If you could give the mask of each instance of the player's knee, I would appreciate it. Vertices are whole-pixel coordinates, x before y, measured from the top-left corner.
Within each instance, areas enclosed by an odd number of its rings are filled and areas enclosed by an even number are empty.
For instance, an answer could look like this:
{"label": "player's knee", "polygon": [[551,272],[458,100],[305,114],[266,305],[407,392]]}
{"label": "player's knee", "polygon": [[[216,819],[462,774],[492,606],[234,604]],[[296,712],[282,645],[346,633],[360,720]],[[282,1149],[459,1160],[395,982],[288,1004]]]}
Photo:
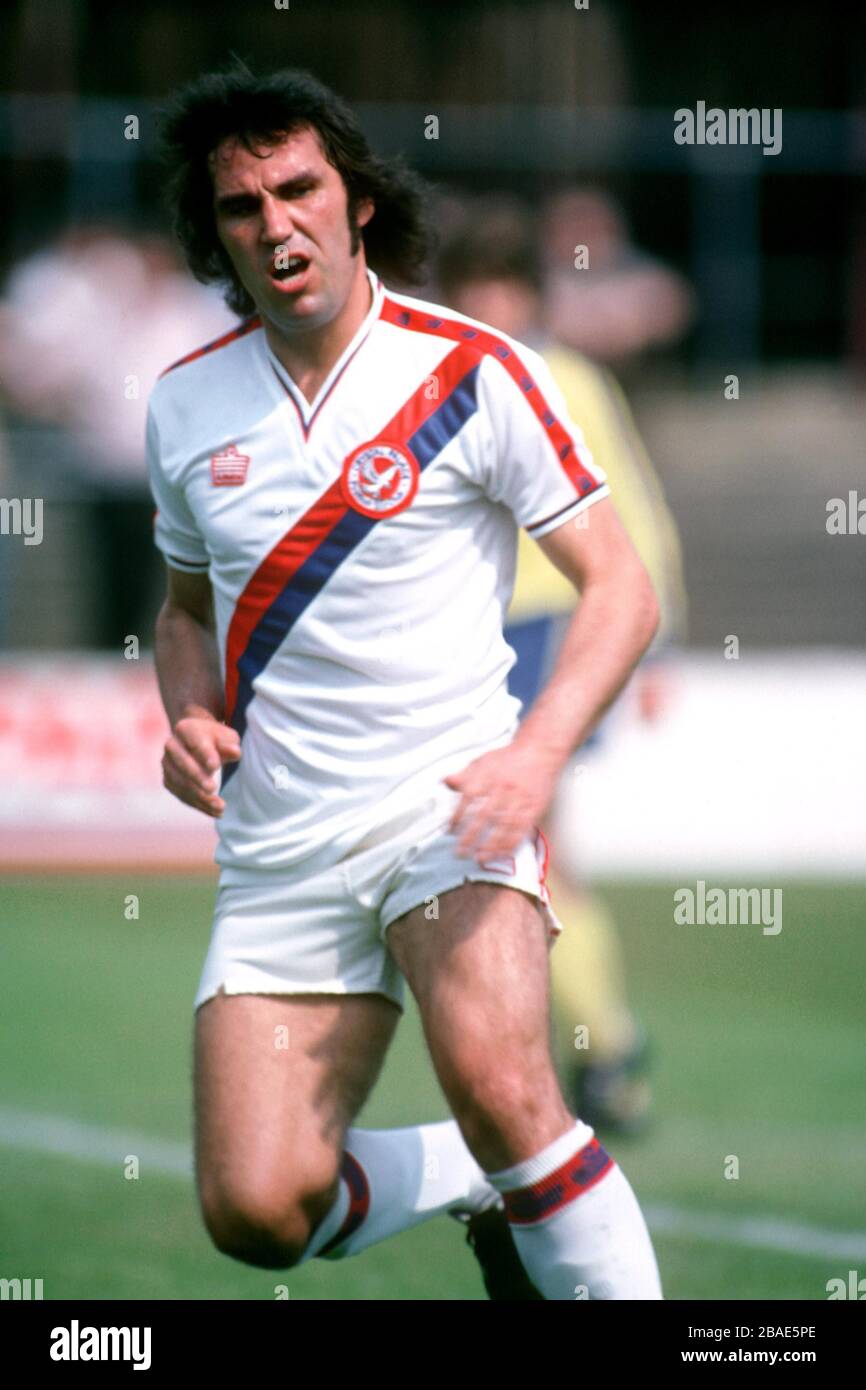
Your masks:
{"label": "player's knee", "polygon": [[235,1259],[261,1268],[284,1269],[299,1264],[314,1231],[333,1203],[336,1194],[332,1187],[311,1186],[290,1192],[250,1186],[228,1192],[203,1192],[201,1202],[205,1225],[216,1248]]}

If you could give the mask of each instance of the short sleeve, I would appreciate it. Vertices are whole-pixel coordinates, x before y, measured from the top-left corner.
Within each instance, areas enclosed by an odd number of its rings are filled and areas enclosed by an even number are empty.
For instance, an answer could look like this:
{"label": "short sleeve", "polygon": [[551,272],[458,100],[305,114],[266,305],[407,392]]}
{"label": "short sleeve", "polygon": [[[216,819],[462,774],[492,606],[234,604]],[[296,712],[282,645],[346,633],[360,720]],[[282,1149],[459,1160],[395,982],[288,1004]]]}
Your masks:
{"label": "short sleeve", "polygon": [[605,472],[594,462],[578,424],[570,418],[566,402],[542,356],[524,347],[519,353],[505,343],[501,355],[486,355],[480,375],[481,388],[492,425],[494,445],[487,463],[484,487],[491,499],[507,505],[519,526],[537,540],[610,493]]}
{"label": "short sleeve", "polygon": [[151,406],[147,415],[146,449],[147,466],[152,495],[157,510],[154,521],[155,543],[171,567],[186,572],[206,572],[209,567],[209,556],[182,489],[170,482],[165,473],[160,455],[159,429]]}

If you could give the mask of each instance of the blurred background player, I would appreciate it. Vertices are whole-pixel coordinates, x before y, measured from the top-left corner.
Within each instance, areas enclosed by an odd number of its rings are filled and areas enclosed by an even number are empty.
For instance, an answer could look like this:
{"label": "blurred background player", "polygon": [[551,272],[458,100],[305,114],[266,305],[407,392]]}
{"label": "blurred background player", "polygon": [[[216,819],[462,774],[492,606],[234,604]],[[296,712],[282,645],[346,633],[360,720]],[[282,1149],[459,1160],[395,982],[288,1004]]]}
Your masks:
{"label": "blurred background player", "polygon": [[[613,374],[554,338],[544,311],[544,274],[531,216],[517,200],[486,198],[460,207],[449,199],[450,220],[456,224],[443,243],[439,265],[440,297],[450,306],[524,342],[544,355],[595,460],[606,472],[617,508],[656,588],[663,616],[658,633],[634,680],[639,715],[650,722],[663,716],[671,692],[670,655],[686,635],[686,604],[679,534],[624,396]],[[551,955],[552,992],[561,1056],[570,1095],[581,1118],[600,1128],[626,1133],[639,1131],[649,1117],[648,1040],[627,999],[621,947],[613,918],[603,899],[567,869],[574,855],[559,852],[554,838],[552,887],[558,913],[566,928]],[[574,599],[574,590],[526,533],[520,536],[516,585],[504,635],[519,658],[509,677],[509,687],[528,711],[552,668]],[[620,715],[617,708],[581,749],[577,769],[581,771]],[[559,236],[596,247],[592,234],[601,214]],[[584,204],[576,193],[555,210],[560,221],[567,206],[579,213]],[[601,305],[596,294],[594,342],[603,340]],[[597,213],[602,200],[594,194],[587,205]],[[621,342],[614,325],[613,342]]]}

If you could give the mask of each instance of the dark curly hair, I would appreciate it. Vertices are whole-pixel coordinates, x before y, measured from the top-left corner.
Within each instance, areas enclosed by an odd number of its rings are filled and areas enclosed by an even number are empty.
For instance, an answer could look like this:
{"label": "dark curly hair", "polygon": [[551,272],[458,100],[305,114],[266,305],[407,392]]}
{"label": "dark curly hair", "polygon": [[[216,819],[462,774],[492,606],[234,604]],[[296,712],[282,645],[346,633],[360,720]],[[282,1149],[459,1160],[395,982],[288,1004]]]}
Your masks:
{"label": "dark curly hair", "polygon": [[[166,196],[174,229],[193,274],[203,283],[224,283],[226,304],[242,318],[255,312],[255,304],[240,281],[217,233],[208,156],[227,137],[238,137],[253,154],[263,145],[272,145],[303,127],[317,131],[326,159],[338,170],[346,187],[353,251],[362,236],[367,262],[378,274],[407,286],[424,283],[426,263],[432,249],[432,234],[425,212],[430,197],[424,183],[399,159],[384,159],[372,153],[356,117],[347,103],[308,72],[287,69],[259,78],[237,59],[229,68],[200,77],[179,90],[161,115],[161,158],[167,173]],[[362,230],[354,219],[360,200],[370,197],[375,205],[374,215]]]}

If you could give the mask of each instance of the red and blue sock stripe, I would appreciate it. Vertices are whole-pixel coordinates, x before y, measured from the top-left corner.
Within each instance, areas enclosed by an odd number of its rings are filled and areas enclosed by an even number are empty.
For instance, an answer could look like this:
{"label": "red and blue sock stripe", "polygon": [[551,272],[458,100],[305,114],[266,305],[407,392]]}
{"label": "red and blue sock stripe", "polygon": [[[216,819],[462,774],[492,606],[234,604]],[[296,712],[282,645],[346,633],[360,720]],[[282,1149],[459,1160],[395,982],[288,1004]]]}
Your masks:
{"label": "red and blue sock stripe", "polygon": [[602,1147],[597,1138],[593,1138],[550,1174],[534,1183],[502,1194],[508,1221],[515,1225],[528,1225],[548,1218],[598,1183],[614,1167],[614,1161]]}

